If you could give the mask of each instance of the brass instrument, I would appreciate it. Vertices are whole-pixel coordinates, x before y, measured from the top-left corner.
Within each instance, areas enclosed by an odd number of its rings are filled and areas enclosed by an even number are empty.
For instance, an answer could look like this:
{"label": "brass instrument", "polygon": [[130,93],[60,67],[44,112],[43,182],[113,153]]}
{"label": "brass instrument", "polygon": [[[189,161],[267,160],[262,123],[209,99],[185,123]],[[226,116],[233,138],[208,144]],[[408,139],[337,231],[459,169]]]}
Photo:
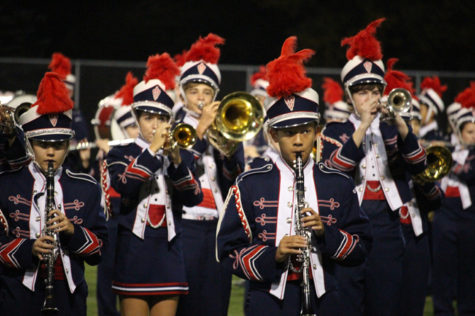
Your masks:
{"label": "brass instrument", "polygon": [[302,287],[301,307],[300,316],[316,316],[311,307],[311,301],[310,278],[309,272],[310,262],[310,246],[312,234],[310,229],[303,227],[302,219],[306,214],[301,214],[301,210],[306,207],[305,198],[304,176],[303,171],[303,163],[301,153],[298,153],[296,159],[294,162],[294,167],[296,175],[296,186],[297,204],[294,211],[295,223],[295,231],[296,235],[304,236],[307,240],[307,246],[303,249],[301,254],[296,256],[295,260],[300,263],[300,267],[296,268],[291,261],[289,265],[291,270],[295,272],[302,273],[302,278],[301,289]]}
{"label": "brass instrument", "polygon": [[0,132],[6,135],[13,135],[15,131],[15,127],[19,125],[19,117],[31,107],[31,103],[26,103],[19,104],[16,108],[9,105],[0,105]]}
{"label": "brass instrument", "polygon": [[179,123],[170,131],[168,143],[168,147],[173,149],[177,146],[183,149],[187,149],[192,147],[195,143],[197,134],[195,129],[191,125],[184,123]]}
{"label": "brass instrument", "polygon": [[391,90],[388,96],[386,107],[388,111],[391,118],[394,118],[395,114],[405,113],[409,112],[412,106],[412,97],[409,91],[405,89],[401,88],[396,88]]}
{"label": "brass instrument", "polygon": [[438,181],[449,173],[453,164],[452,153],[447,147],[443,146],[430,146],[425,149],[427,157],[427,166],[425,170],[418,174],[414,176],[414,180],[419,183],[434,182]]}
{"label": "brass instrument", "polygon": [[[44,303],[41,311],[46,314],[60,311],[55,305],[54,288],[54,267],[56,259],[59,253],[59,238],[58,234],[50,230],[45,226],[43,231],[43,235],[47,235],[53,237],[55,247],[51,253],[43,254],[43,259],[46,263],[45,296]],[[45,224],[52,218],[49,215],[50,211],[55,210],[54,193],[54,172],[53,163],[51,160],[48,164],[48,169],[46,173],[46,187],[47,191],[45,213]]]}
{"label": "brass instrument", "polygon": [[216,117],[214,121],[206,133],[209,141],[213,146],[223,154],[228,157],[232,155],[237,150],[239,143],[251,139],[259,132],[263,125],[264,117],[264,110],[261,104],[255,97],[248,93],[238,91],[226,95],[220,103]]}

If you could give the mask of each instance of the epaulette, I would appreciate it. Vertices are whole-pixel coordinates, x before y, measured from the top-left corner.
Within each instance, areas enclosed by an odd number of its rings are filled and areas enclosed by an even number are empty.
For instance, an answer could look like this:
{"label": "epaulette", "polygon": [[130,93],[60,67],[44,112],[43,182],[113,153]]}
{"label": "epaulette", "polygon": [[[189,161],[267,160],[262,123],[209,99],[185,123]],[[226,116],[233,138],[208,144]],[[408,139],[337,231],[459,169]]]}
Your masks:
{"label": "epaulette", "polygon": [[97,182],[95,178],[87,174],[83,173],[75,173],[71,171],[68,169],[66,169],[65,173],[71,178],[90,182],[96,185],[97,185]]}
{"label": "epaulette", "polygon": [[[263,157],[258,157],[252,158],[248,164],[248,165],[252,167],[252,169],[256,168],[260,168],[263,165],[269,164],[271,162],[271,158],[267,157],[269,156],[265,156]],[[257,167],[254,167],[255,166]]]}
{"label": "epaulette", "polygon": [[246,177],[250,175],[261,173],[265,173],[270,171],[273,169],[273,165],[271,162],[260,167],[250,169],[242,173],[237,177],[236,182],[237,183],[244,179]]}
{"label": "epaulette", "polygon": [[348,179],[350,179],[350,176],[337,169],[329,167],[325,163],[321,162],[318,163],[319,170],[327,174],[336,174],[344,177]]}

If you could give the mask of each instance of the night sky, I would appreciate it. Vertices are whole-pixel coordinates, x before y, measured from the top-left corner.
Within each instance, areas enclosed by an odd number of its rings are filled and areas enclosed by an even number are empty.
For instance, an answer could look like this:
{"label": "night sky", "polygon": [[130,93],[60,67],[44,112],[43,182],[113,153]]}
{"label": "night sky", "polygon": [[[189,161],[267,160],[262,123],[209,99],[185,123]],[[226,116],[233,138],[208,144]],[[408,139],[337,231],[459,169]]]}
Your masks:
{"label": "night sky", "polygon": [[298,48],[312,48],[317,52],[308,65],[312,67],[341,68],[346,61],[345,54],[346,49],[340,46],[341,39],[355,34],[370,22],[381,17],[388,18],[378,30],[377,37],[382,43],[384,58],[396,57],[400,59],[398,67],[402,69],[460,71],[475,71],[474,54],[474,26],[475,1],[364,1],[362,5],[355,5],[358,1],[264,0],[218,1],[84,1],[66,2],[46,1],[30,6],[22,5],[15,1],[3,1],[0,5],[0,57],[50,58],[52,53],[58,51],[74,59],[134,61],[145,61],[149,55],[166,52],[173,56],[188,48],[200,36],[215,33],[226,39],[226,44],[222,47],[221,64],[261,65],[277,57],[283,42],[290,35],[298,36]]}

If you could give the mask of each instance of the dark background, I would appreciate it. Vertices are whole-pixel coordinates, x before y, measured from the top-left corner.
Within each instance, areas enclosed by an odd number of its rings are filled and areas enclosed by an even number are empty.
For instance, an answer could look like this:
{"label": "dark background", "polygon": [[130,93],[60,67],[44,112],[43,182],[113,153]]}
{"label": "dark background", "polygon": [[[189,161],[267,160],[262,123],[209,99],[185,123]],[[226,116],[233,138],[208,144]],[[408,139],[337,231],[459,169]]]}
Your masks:
{"label": "dark background", "polygon": [[[221,48],[220,64],[257,66],[262,65],[279,56],[282,43],[290,35],[298,36],[298,49],[307,48],[315,49],[316,53],[306,66],[314,68],[329,68],[329,75],[337,79],[339,70],[346,63],[345,48],[340,46],[341,39],[355,34],[373,20],[385,16],[387,20],[377,30],[377,37],[381,42],[385,61],[393,56],[399,58],[396,69],[412,72],[417,71],[432,75],[442,74],[441,81],[449,87],[443,98],[447,104],[474,79],[471,75],[475,70],[474,55],[475,1],[448,0],[444,1],[367,1],[255,0],[227,1],[196,0],[176,1],[40,1],[33,4],[19,1],[5,1],[0,2],[0,59],[11,59],[0,64],[0,90],[23,90],[34,94],[54,52],[61,52],[72,60],[74,65],[81,62],[79,103],[88,120],[93,116],[99,100],[120,88],[129,69],[141,80],[148,55],[166,52],[173,56],[187,49],[200,37],[212,32],[226,39],[226,43]],[[228,92],[245,88],[248,81],[244,72],[226,71],[223,75],[220,97]],[[314,88],[322,95],[320,87],[323,76],[312,74]],[[130,66],[125,68],[109,67],[107,62],[130,62]],[[96,61],[93,67],[85,61]],[[26,57],[30,63],[22,62]]]}

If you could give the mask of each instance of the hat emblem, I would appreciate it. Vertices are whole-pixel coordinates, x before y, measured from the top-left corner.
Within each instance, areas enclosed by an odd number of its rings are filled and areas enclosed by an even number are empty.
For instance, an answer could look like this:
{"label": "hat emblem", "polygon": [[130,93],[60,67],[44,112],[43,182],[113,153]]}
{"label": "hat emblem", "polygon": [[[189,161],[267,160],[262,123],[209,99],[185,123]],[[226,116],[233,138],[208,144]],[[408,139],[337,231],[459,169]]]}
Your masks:
{"label": "hat emblem", "polygon": [[58,115],[56,114],[50,114],[49,117],[49,119],[53,127],[56,127],[58,120]]}
{"label": "hat emblem", "polygon": [[284,101],[287,106],[290,110],[290,111],[294,111],[293,110],[295,103],[295,98],[292,94],[292,96],[284,98]]}
{"label": "hat emblem", "polygon": [[363,65],[367,72],[370,73],[372,68],[372,62],[368,61],[365,61]]}
{"label": "hat emblem", "polygon": [[152,96],[154,101],[156,101],[161,93],[160,88],[158,86],[154,86],[156,87],[152,90]]}
{"label": "hat emblem", "polygon": [[202,75],[206,69],[206,66],[202,63],[200,63],[197,67],[197,69],[200,75]]}

